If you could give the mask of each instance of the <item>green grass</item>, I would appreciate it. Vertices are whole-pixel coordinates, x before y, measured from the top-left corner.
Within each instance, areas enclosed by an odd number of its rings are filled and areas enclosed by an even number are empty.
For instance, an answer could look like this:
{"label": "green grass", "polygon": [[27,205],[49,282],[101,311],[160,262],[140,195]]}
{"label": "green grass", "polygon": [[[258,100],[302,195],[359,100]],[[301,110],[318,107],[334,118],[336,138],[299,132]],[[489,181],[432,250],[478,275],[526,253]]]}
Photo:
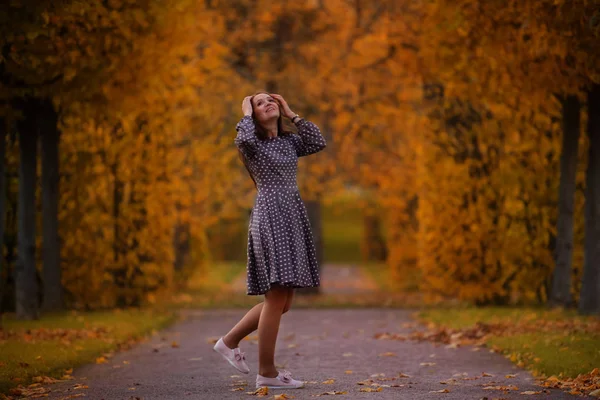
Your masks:
{"label": "green grass", "polygon": [[330,205],[322,205],[322,214],[324,253],[325,261],[331,263],[356,263],[360,262],[361,258],[360,244],[362,232],[362,213],[360,209],[349,200],[346,202],[338,201]]}
{"label": "green grass", "polygon": [[195,270],[190,277],[187,284],[187,290],[191,292],[196,292],[211,293],[220,292],[229,288],[231,284],[240,274],[245,273],[246,267],[245,262],[232,262],[215,262],[207,263],[202,267]]}
{"label": "green grass", "polygon": [[438,326],[456,329],[472,327],[478,322],[487,323],[506,323],[513,325],[525,324],[529,327],[525,332],[506,335],[490,335],[485,344],[500,351],[517,364],[526,368],[537,376],[552,376],[575,377],[581,373],[589,373],[594,367],[600,367],[600,332],[586,331],[580,329],[568,331],[560,327],[553,327],[542,322],[547,321],[572,322],[580,327],[595,322],[594,317],[579,316],[573,310],[550,310],[543,308],[493,307],[465,307],[461,308],[435,308],[419,311],[416,317],[424,322],[432,323]]}
{"label": "green grass", "polygon": [[375,282],[381,291],[386,292],[396,292],[401,291],[401,287],[398,282],[393,279],[391,272],[387,264],[383,263],[378,263],[373,262],[369,263],[363,263],[359,264],[359,266],[367,276],[371,277]]}
{"label": "green grass", "polygon": [[600,367],[600,334],[596,335],[577,333],[570,333],[553,332],[549,333],[543,333],[521,334],[508,337],[494,337],[489,340],[489,345],[498,348],[513,361],[526,367],[536,375],[574,377],[579,374],[591,372],[595,367]]}
{"label": "green grass", "polygon": [[[58,378],[63,376],[66,369],[73,368],[86,363],[95,362],[96,358],[115,349],[131,340],[138,339],[153,330],[163,328],[176,319],[173,312],[146,310],[116,310],[103,312],[68,312],[45,315],[37,321],[18,321],[12,314],[3,316],[4,332],[12,332],[6,340],[0,341],[0,359],[4,364],[0,369],[0,393],[5,393],[11,388],[19,384],[28,385],[33,377],[43,375]],[[67,335],[67,339],[49,338],[42,333],[38,336],[35,332],[31,340],[25,340],[24,334],[29,330],[45,329],[43,330],[66,329],[91,332],[92,328],[104,328],[107,332],[96,337],[84,337],[78,338],[73,335]]]}

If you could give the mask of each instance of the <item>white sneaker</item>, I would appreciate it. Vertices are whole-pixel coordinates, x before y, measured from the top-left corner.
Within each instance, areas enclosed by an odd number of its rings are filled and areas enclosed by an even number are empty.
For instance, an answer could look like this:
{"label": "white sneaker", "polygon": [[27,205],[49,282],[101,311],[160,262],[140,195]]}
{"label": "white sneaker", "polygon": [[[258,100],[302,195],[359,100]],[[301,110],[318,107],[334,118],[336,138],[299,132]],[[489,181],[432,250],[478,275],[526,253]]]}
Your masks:
{"label": "white sneaker", "polygon": [[276,378],[272,378],[264,377],[260,375],[257,375],[256,382],[256,388],[267,387],[273,389],[300,388],[304,386],[304,383],[305,382],[293,379],[290,372],[285,370],[281,370]]}
{"label": "white sneaker", "polygon": [[231,349],[224,344],[222,336],[217,342],[213,348],[217,352],[222,355],[224,359],[228,361],[231,365],[239,371],[248,375],[249,369],[245,361],[245,353],[241,352],[240,348]]}

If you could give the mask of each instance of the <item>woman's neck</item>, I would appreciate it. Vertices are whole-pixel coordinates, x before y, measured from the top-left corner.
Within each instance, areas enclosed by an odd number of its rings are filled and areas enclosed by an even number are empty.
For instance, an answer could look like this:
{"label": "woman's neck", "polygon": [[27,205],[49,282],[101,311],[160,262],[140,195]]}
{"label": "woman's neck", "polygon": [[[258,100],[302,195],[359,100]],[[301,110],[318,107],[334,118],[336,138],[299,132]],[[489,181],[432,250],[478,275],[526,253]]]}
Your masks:
{"label": "woman's neck", "polygon": [[265,122],[263,126],[267,132],[269,138],[273,138],[277,136],[278,132],[278,128],[277,120],[276,120]]}

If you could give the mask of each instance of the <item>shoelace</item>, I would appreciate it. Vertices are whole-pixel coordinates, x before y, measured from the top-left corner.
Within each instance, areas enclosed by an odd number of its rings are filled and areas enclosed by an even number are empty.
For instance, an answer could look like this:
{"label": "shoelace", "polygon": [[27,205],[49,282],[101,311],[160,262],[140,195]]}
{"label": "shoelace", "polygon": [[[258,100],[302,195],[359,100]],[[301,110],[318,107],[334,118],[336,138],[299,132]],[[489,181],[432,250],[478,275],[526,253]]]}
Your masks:
{"label": "shoelace", "polygon": [[234,356],[237,361],[245,360],[245,353],[238,350],[234,352]]}
{"label": "shoelace", "polygon": [[291,376],[291,372],[290,372],[286,370],[282,370],[281,372],[280,370],[281,376],[281,380],[286,383],[288,383],[290,382],[292,378]]}

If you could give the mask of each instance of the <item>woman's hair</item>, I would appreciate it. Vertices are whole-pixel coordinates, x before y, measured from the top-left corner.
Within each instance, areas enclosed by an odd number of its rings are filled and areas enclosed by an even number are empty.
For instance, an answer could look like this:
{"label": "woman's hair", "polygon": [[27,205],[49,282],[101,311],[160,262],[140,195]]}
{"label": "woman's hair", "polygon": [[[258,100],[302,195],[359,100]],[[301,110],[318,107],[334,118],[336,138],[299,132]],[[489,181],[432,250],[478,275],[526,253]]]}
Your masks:
{"label": "woman's hair", "polygon": [[[251,97],[250,101],[253,110],[251,115],[256,129],[256,136],[261,140],[268,140],[268,132],[260,123],[256,118],[254,111],[254,106],[253,101],[254,97],[260,94],[266,94],[270,95],[270,93],[263,91],[256,91]],[[288,136],[291,132],[284,130],[283,125],[283,119],[281,114],[282,110],[279,104],[280,115],[277,121],[278,131],[278,136]],[[257,187],[256,181],[250,169],[246,158],[238,148],[238,154],[250,176],[254,183],[255,187]]]}

